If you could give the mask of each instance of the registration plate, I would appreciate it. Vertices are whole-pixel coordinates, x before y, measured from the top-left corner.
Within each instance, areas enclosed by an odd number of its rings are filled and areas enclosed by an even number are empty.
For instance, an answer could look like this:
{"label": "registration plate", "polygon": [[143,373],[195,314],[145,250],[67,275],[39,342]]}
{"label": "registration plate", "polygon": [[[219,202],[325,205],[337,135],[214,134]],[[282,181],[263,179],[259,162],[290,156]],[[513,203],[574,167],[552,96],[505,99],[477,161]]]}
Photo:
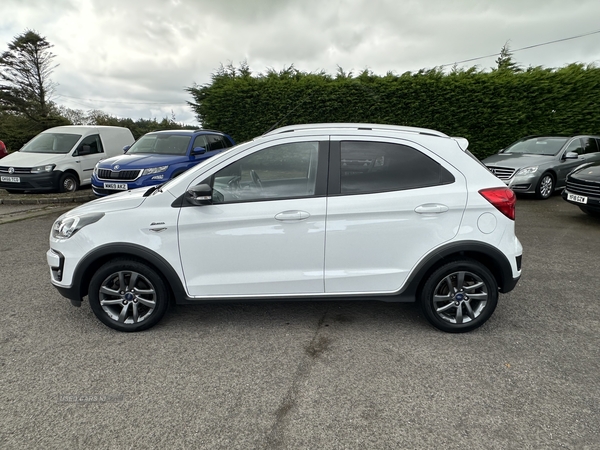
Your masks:
{"label": "registration plate", "polygon": [[571,194],[573,193],[568,193],[567,195],[567,199],[578,203],[587,204],[588,198],[589,197],[579,195]]}
{"label": "registration plate", "polygon": [[1,176],[0,179],[0,181],[5,182],[16,183],[20,183],[20,177],[13,177],[5,176]]}
{"label": "registration plate", "polygon": [[104,189],[119,190],[128,190],[128,187],[126,183],[104,183]]}

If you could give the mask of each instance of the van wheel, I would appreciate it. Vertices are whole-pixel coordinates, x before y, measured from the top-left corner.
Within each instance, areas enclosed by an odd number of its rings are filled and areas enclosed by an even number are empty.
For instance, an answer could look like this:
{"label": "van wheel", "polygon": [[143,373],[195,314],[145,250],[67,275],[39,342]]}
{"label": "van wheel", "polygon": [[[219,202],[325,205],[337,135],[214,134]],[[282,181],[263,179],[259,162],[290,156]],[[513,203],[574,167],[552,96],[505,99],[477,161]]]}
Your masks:
{"label": "van wheel", "polygon": [[60,179],[59,184],[59,192],[74,192],[79,188],[79,183],[77,177],[69,173],[64,173]]}
{"label": "van wheel", "polygon": [[121,331],[129,332],[140,331],[150,328],[160,321],[167,310],[169,297],[167,288],[163,280],[154,270],[143,263],[135,260],[118,258],[104,264],[93,276],[90,282],[88,296],[91,308],[99,320],[111,328]]}
{"label": "van wheel", "polygon": [[474,260],[459,260],[445,264],[432,273],[423,286],[420,298],[421,308],[428,321],[434,326],[440,330],[453,333],[466,332],[477,328],[486,322],[495,310],[498,298],[498,288],[496,280],[489,270],[482,264]]}

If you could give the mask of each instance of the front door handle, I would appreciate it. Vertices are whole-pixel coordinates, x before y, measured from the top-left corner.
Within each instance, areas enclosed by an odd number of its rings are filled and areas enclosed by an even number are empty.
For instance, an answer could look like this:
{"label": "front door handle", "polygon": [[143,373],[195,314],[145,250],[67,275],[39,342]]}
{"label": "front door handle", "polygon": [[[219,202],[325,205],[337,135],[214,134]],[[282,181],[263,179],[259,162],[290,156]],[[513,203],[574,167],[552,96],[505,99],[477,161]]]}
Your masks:
{"label": "front door handle", "polygon": [[424,204],[419,206],[415,208],[415,212],[421,214],[438,214],[443,213],[449,210],[448,206],[441,204],[437,204],[430,203]]}
{"label": "front door handle", "polygon": [[294,210],[285,211],[278,213],[275,217],[275,219],[281,221],[296,221],[303,220],[311,216],[307,211]]}

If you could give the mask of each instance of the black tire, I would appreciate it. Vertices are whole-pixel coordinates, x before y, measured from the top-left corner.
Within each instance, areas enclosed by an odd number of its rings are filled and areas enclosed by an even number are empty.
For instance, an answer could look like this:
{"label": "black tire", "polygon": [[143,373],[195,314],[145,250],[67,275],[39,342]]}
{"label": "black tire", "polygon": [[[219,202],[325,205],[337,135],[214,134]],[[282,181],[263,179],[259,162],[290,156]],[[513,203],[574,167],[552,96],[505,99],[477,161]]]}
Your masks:
{"label": "black tire", "polygon": [[554,190],[556,183],[554,178],[551,173],[544,173],[541,177],[536,187],[535,194],[538,199],[547,199],[551,197],[554,192]]}
{"label": "black tire", "polygon": [[108,326],[116,330],[128,332],[142,331],[150,328],[161,320],[168,308],[169,296],[165,283],[155,270],[136,260],[119,258],[108,262],[95,272],[90,282],[88,296],[91,308],[98,319]]}
{"label": "black tire", "polygon": [[66,192],[74,192],[78,189],[79,185],[79,181],[77,176],[70,173],[66,173],[61,176],[59,183],[59,192],[63,193]]}
{"label": "black tire", "polygon": [[420,300],[421,308],[428,321],[435,327],[443,331],[454,333],[468,332],[481,326],[491,317],[497,305],[498,295],[498,286],[496,280],[489,270],[482,264],[474,260],[466,260],[451,261],[436,270],[428,277],[421,291]]}

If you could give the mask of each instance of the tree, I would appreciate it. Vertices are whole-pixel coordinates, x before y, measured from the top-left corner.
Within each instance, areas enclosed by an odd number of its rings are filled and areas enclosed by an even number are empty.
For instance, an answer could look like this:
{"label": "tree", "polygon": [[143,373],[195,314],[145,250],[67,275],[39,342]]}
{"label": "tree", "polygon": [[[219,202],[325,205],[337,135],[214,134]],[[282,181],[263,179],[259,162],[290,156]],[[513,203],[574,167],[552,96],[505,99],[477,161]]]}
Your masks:
{"label": "tree", "polygon": [[23,34],[16,36],[8,45],[8,50],[0,55],[0,108],[5,111],[23,115],[35,122],[42,124],[49,124],[55,115],[54,105],[50,98],[56,85],[50,79],[51,72],[59,65],[53,63],[54,55],[50,50],[53,46],[43,37],[31,30],[26,30]]}
{"label": "tree", "polygon": [[507,41],[502,48],[500,53],[496,61],[497,66],[496,70],[501,71],[517,72],[521,72],[522,70],[519,66],[513,59],[513,55],[510,49]]}

